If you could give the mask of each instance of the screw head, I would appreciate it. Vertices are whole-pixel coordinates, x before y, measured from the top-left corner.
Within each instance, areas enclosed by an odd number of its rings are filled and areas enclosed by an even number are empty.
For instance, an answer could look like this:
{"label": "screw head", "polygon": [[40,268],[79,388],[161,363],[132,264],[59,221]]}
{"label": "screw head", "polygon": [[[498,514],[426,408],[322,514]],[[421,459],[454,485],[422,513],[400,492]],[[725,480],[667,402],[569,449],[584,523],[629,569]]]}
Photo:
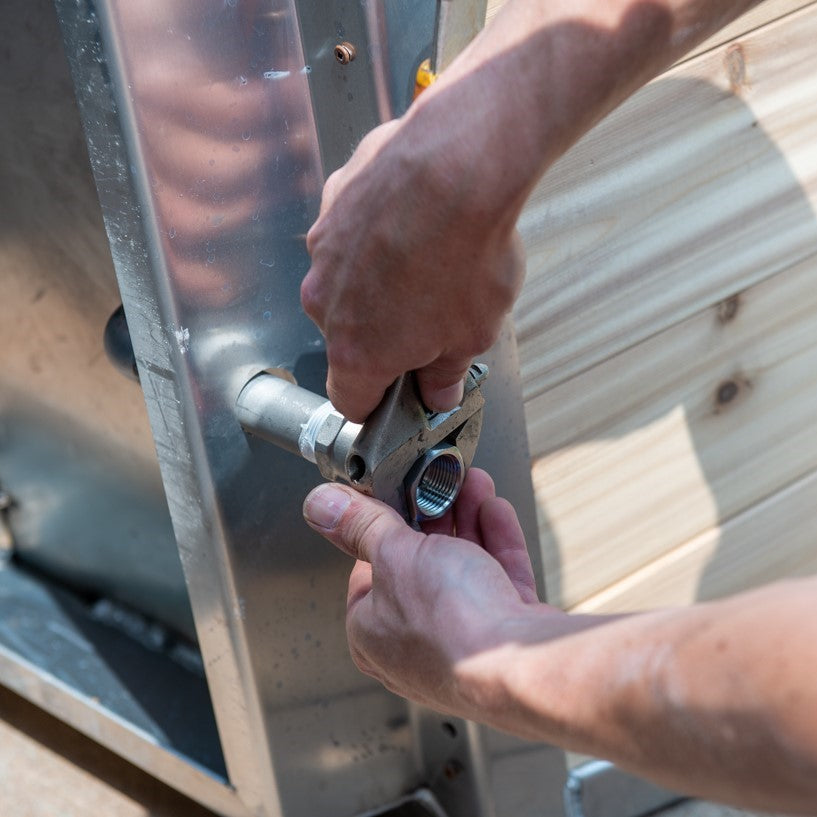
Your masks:
{"label": "screw head", "polygon": [[355,59],[356,55],[356,50],[354,45],[346,41],[344,41],[335,46],[334,51],[334,55],[338,63],[343,65],[347,65]]}

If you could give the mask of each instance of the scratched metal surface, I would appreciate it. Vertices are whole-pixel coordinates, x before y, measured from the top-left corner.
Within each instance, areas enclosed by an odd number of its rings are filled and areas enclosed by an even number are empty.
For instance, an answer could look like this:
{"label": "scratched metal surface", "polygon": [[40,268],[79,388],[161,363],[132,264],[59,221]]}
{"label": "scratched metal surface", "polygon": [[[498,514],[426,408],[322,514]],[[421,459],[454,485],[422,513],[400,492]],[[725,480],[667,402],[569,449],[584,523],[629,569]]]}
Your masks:
{"label": "scratched metal surface", "polygon": [[[316,213],[323,178],[349,155],[360,135],[382,118],[397,114],[409,103],[414,67],[430,48],[434,3],[298,3],[281,0],[222,0],[91,4],[57,0],[116,276],[131,330],[165,493],[187,582],[229,779],[239,798],[228,808],[262,815],[350,815],[380,806],[429,781],[451,815],[536,814],[559,799],[560,752],[521,744],[462,723],[452,737],[439,716],[412,708],[357,673],[348,657],[342,621],[348,562],[305,528],[300,515],[301,499],[319,477],[313,466],[243,435],[231,408],[243,382],[262,368],[289,367],[301,385],[321,391],[326,368],[321,336],[299,308],[298,287],[308,265],[303,238]],[[491,468],[501,490],[519,505],[528,531],[535,531],[526,444],[511,328],[487,362],[493,367],[480,461]],[[359,59],[344,68],[334,61],[331,48],[340,37],[361,44]],[[106,443],[122,436],[116,413],[105,410],[97,428]],[[138,454],[125,474],[156,469],[141,430]],[[133,742],[125,753],[140,764],[156,764],[150,749]],[[444,773],[453,754],[464,758],[463,771],[452,778]],[[173,585],[171,568],[145,570]],[[103,316],[115,295],[106,278]],[[80,501],[77,514],[99,513]],[[133,396],[133,386],[122,381],[121,392]]]}
{"label": "scratched metal surface", "polygon": [[194,639],[193,622],[140,387],[122,377],[107,360],[101,343],[105,323],[120,299],[53,4],[43,1],[8,0],[0,5],[0,30],[6,32],[0,62],[0,335],[0,486],[15,500],[8,517],[19,558],[83,591],[114,597],[145,610]]}

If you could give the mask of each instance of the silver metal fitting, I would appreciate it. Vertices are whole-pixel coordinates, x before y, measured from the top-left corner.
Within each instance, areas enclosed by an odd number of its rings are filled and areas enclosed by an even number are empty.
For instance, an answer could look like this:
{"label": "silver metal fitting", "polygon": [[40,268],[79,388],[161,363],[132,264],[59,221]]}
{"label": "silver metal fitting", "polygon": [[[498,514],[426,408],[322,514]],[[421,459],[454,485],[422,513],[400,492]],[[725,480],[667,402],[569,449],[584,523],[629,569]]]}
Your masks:
{"label": "silver metal fitting", "polygon": [[428,451],[411,469],[405,481],[406,497],[409,509],[413,520],[420,521],[439,518],[452,506],[458,495],[464,480],[466,468],[459,450],[456,446],[447,444]]}
{"label": "silver metal fitting", "polygon": [[272,374],[259,374],[246,384],[237,398],[236,412],[244,430],[278,445],[315,463],[325,479],[346,481],[361,492],[382,500],[396,509],[412,524],[442,516],[455,501],[475,452],[480,433],[484,400],[479,386],[489,373],[483,364],[473,364],[469,371],[461,404],[449,412],[437,413],[428,411],[422,404],[413,374],[403,375],[386,393],[381,403],[363,425],[349,422],[325,399]]}

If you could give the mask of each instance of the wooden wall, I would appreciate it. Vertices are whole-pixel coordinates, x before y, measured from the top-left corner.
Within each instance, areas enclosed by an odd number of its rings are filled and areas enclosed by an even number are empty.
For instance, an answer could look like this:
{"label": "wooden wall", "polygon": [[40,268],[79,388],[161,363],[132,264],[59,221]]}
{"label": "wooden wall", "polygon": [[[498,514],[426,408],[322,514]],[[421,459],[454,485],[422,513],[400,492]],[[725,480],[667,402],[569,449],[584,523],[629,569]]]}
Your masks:
{"label": "wooden wall", "polygon": [[516,314],[533,471],[549,600],[574,610],[607,611],[683,603],[727,594],[779,577],[817,572],[817,48],[817,3],[769,1],[760,6],[641,91],[609,117],[551,169],[533,195],[519,223],[528,247],[528,277]]}

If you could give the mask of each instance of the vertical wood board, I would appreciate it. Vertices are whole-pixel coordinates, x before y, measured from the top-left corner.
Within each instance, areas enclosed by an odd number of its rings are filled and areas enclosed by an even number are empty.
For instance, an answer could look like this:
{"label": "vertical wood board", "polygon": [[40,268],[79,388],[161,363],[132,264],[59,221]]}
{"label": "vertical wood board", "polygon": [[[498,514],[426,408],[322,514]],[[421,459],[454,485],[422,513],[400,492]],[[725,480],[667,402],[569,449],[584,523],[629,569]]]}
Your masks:
{"label": "vertical wood board", "polygon": [[569,607],[576,604],[697,535],[746,509],[817,466],[817,260],[813,258],[745,292],[733,315],[724,321],[724,307],[703,311],[529,402],[527,412],[533,452],[540,454],[532,469],[549,600]]}
{"label": "vertical wood board", "polygon": [[591,613],[610,613],[681,605],[718,598],[784,578],[817,574],[817,531],[814,518],[817,507],[817,473],[812,473],[718,527],[709,530],[575,607],[574,612]]}
{"label": "vertical wood board", "polygon": [[730,88],[730,54],[723,48],[684,64],[650,85],[622,106],[550,169],[525,208],[520,223],[529,253],[528,278],[515,312],[526,401],[679,321],[802,260],[817,250],[817,115],[817,15],[806,9],[758,31],[742,42],[743,85]]}
{"label": "vertical wood board", "polygon": [[[684,59],[688,59],[753,30],[800,9],[810,4],[807,0],[767,0],[740,17],[691,51]],[[490,22],[507,0],[489,0],[486,17],[486,22]]]}

